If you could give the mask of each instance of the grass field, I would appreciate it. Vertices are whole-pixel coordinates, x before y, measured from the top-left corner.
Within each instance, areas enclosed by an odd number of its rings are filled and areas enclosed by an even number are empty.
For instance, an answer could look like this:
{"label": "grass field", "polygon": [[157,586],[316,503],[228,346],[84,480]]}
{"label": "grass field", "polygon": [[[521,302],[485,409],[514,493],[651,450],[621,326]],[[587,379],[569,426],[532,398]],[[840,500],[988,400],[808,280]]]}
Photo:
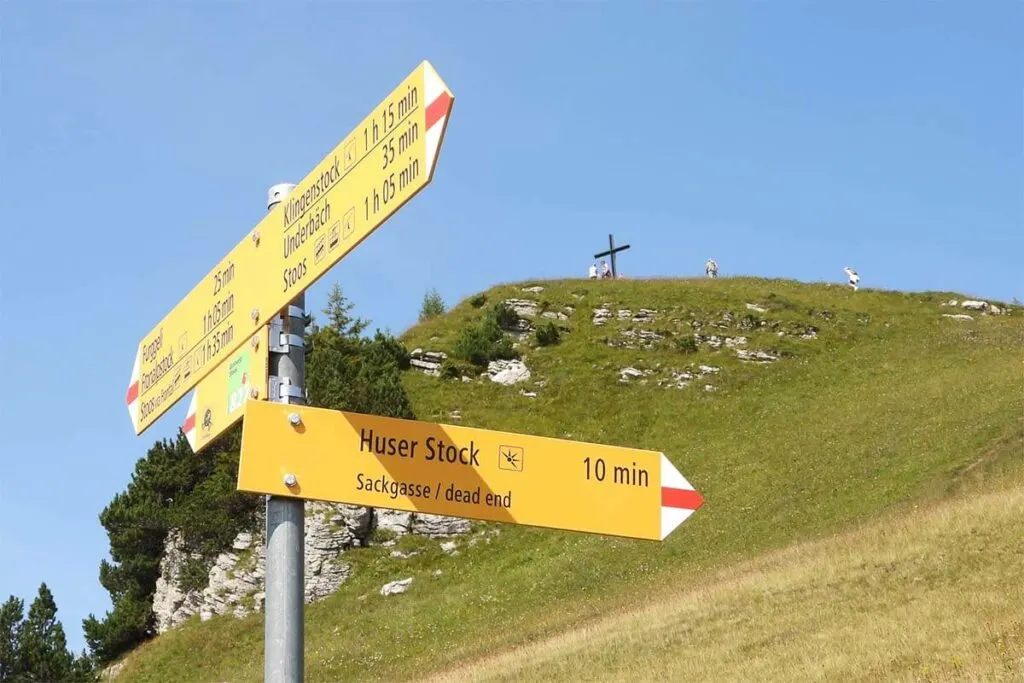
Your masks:
{"label": "grass field", "polygon": [[601,619],[596,623],[432,677],[432,681],[729,680],[788,681],[965,680],[1016,681],[1024,679],[1024,584],[1018,579],[1024,571],[1024,485],[961,498],[897,516],[890,516],[834,538],[798,544],[722,570],[655,603]]}
{"label": "grass field", "polygon": [[[991,530],[981,532],[994,551],[945,560],[899,553],[907,546],[944,549],[969,530],[1020,526],[1018,492],[1024,454],[1024,318],[1020,311],[962,321],[941,317],[954,293],[896,293],[741,278],[710,281],[527,282],[493,288],[480,309],[465,300],[446,315],[417,326],[403,336],[409,349],[450,350],[459,330],[492,303],[509,297],[536,298],[547,311],[569,313],[560,345],[539,348],[527,339],[519,347],[533,376],[525,384],[507,388],[487,381],[444,380],[411,371],[404,378],[419,419],[452,422],[451,410],[461,411],[460,424],[661,450],[705,496],[706,504],[662,544],[513,526],[481,525],[452,558],[430,539],[403,537],[398,546],[424,551],[410,560],[391,559],[388,548],[373,547],[347,553],[355,572],[335,595],[306,609],[306,680],[415,680],[480,659],[486,668],[517,647],[529,655],[525,668],[502,667],[507,674],[566,676],[565,655],[591,673],[658,664],[679,674],[719,671],[746,661],[765,676],[819,676],[799,644],[821,644],[825,666],[870,679],[870,666],[918,677],[918,665],[945,672],[955,656],[980,662],[972,671],[992,672],[980,641],[950,636],[947,650],[920,649],[914,633],[881,655],[871,643],[889,641],[901,613],[891,610],[876,629],[870,617],[875,593],[908,610],[954,604],[942,597],[975,586],[960,568],[971,567],[996,580],[1019,570],[1020,557]],[[129,654],[118,680],[159,681],[262,680],[263,620],[259,617],[190,622]],[[692,319],[701,322],[700,334],[748,338],[744,348],[769,350],[781,359],[768,365],[742,363],[732,349],[681,351],[677,340],[693,334]],[[630,659],[624,624],[651,603],[660,605],[650,633],[651,648]],[[995,609],[962,613],[960,631],[992,625],[1010,649],[1019,630]],[[997,517],[997,498],[980,507],[933,507],[969,492],[978,495],[1000,488],[1015,519]],[[675,373],[704,363],[720,370],[681,389],[657,386]],[[629,327],[662,335],[652,349],[615,346]],[[889,535],[870,526],[885,515],[906,532],[903,544],[885,545]],[[377,592],[386,581],[407,577],[415,579],[407,594],[383,599]],[[650,323],[617,318],[619,309],[658,311]],[[907,516],[946,530],[917,537]],[[613,320],[595,327],[591,310],[609,303]],[[621,384],[619,370],[629,365],[651,374]],[[903,574],[937,573],[921,587]],[[840,589],[831,603],[828,598],[828,571]],[[534,283],[546,288],[537,296],[521,291]],[[710,630],[694,629],[693,619],[710,624]],[[813,325],[817,338],[800,338]]]}

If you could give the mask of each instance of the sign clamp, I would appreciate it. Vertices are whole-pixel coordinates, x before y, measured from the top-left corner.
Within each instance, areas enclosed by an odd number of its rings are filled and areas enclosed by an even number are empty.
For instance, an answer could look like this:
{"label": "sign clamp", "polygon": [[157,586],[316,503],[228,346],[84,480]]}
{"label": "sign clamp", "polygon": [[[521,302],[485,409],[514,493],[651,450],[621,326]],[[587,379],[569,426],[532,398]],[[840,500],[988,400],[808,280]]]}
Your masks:
{"label": "sign clamp", "polygon": [[[288,354],[291,347],[301,348],[305,347],[303,336],[284,332],[284,325],[283,318],[279,315],[270,320],[270,351],[275,353]],[[289,309],[295,308],[290,306]]]}
{"label": "sign clamp", "polygon": [[302,387],[290,384],[290,378],[281,378],[276,375],[268,375],[268,396],[271,400],[280,399],[287,403],[289,398],[306,399],[306,393]]}

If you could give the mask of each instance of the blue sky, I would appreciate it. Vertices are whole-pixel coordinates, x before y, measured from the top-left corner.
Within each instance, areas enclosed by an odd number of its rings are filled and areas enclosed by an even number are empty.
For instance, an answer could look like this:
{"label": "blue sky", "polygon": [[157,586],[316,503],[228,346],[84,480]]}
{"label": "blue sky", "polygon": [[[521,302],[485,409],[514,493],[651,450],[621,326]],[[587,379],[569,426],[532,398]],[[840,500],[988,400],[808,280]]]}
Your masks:
{"label": "blue sky", "polygon": [[708,256],[717,258],[722,273],[842,281],[844,264],[859,269],[864,287],[953,290],[980,297],[1024,299],[1024,173],[1024,4],[1019,2],[763,3],[232,3],[22,2],[0,4],[0,179],[4,198],[1,306],[7,326],[0,338],[6,387],[0,407],[0,600],[13,593],[29,600],[44,579],[55,594],[71,645],[82,648],[81,619],[110,607],[97,570],[109,546],[96,515],[128,481],[135,462],[156,439],[173,435],[185,414],[186,398],[139,438],[134,435],[123,400],[138,340],[262,217],[268,185],[302,179],[420,60],[429,58],[457,97],[434,183],[306,293],[310,309],[321,310],[329,284],[339,282],[361,315],[398,334],[414,321],[425,290],[435,286],[450,304],[497,282],[582,275],[610,232],[633,246],[619,262],[626,276],[699,275]]}

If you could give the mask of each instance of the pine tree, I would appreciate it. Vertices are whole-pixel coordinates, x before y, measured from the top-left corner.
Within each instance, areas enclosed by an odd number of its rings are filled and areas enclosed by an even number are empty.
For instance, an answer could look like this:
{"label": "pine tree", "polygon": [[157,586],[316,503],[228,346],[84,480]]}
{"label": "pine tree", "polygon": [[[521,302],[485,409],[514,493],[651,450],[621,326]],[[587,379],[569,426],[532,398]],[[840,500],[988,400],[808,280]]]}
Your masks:
{"label": "pine tree", "polygon": [[12,595],[0,608],[0,681],[14,681],[22,672],[19,655],[19,632],[24,617],[23,608],[23,601]]}
{"label": "pine tree", "polygon": [[19,635],[20,660],[24,669],[34,680],[53,681],[65,681],[70,677],[74,658],[68,650],[63,627],[56,618],[57,608],[51,592],[44,582],[40,586],[36,599],[32,602],[27,617],[21,627]]}
{"label": "pine tree", "polygon": [[445,304],[441,296],[436,289],[432,289],[425,294],[419,315],[419,321],[422,322],[442,315],[445,311]]}
{"label": "pine tree", "polygon": [[355,305],[345,297],[339,284],[334,282],[328,296],[327,304],[323,311],[332,327],[344,336],[351,337],[358,337],[369,326],[369,321],[352,316],[350,312]]}

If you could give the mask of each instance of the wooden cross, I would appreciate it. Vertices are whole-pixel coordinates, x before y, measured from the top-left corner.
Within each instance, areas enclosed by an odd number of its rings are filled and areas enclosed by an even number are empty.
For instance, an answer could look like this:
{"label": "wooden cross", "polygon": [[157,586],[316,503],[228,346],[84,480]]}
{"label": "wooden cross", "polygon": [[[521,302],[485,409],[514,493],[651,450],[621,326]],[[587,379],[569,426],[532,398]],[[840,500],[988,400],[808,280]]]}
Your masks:
{"label": "wooden cross", "polygon": [[616,259],[616,253],[629,249],[630,245],[628,244],[616,247],[613,238],[612,234],[608,234],[609,246],[608,250],[594,255],[595,259],[606,256],[610,256],[612,277],[613,279],[617,278]]}

